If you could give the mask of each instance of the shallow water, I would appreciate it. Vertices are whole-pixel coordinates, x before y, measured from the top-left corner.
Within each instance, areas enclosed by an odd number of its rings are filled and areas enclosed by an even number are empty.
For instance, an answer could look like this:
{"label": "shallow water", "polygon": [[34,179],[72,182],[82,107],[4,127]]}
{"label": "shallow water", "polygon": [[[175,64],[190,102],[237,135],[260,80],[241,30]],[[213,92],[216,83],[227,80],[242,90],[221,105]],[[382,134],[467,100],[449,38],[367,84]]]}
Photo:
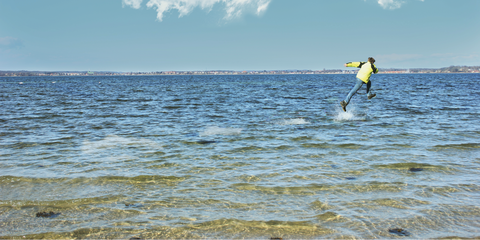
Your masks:
{"label": "shallow water", "polygon": [[[128,77],[32,77],[0,78],[0,230],[0,236],[10,238],[263,238],[405,238],[389,230],[401,228],[412,238],[480,237],[480,124],[480,74],[408,74],[404,75],[374,75],[372,88],[378,97],[367,101],[364,86],[353,98],[345,114],[338,105],[355,83],[355,75],[176,76]],[[42,212],[55,212],[51,217],[35,217]]]}

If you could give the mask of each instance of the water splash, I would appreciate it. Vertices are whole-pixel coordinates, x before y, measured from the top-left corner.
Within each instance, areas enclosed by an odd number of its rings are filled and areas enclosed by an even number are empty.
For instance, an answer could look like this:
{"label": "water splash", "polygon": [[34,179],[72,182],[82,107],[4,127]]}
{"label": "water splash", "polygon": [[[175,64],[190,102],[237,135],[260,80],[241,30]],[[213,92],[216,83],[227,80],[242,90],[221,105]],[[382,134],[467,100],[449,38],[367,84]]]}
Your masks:
{"label": "water splash", "polygon": [[215,126],[210,126],[212,127],[207,127],[201,134],[200,132],[200,136],[221,135],[233,135],[240,134],[243,129],[241,128],[222,128]]}
{"label": "water splash", "polygon": [[336,117],[335,115],[335,120],[338,121],[346,121],[355,120],[356,117],[353,111],[343,112],[343,111],[341,112],[337,112]]}
{"label": "water splash", "polygon": [[307,124],[311,123],[302,118],[297,118],[295,119],[285,119],[277,122],[278,125],[297,125]]}
{"label": "water splash", "polygon": [[362,120],[366,120],[368,116],[364,115],[362,117],[360,112],[359,112],[354,104],[349,104],[347,107],[347,112],[345,112],[339,107],[335,109],[335,113],[334,120],[337,121],[347,121]]}

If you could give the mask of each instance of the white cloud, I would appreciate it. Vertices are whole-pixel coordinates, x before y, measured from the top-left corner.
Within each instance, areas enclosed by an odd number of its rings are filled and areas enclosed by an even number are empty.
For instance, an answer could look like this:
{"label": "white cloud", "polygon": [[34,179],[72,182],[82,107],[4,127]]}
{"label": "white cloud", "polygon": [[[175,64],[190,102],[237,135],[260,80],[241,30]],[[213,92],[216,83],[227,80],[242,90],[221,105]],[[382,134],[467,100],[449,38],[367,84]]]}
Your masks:
{"label": "white cloud", "polygon": [[[165,13],[173,9],[179,11],[179,17],[184,16],[191,12],[194,8],[199,7],[208,11],[212,9],[215,4],[220,3],[224,4],[226,13],[224,19],[228,20],[239,17],[246,11],[254,12],[255,14],[259,15],[266,11],[271,0],[147,0],[146,6],[149,8],[154,8],[157,12],[157,20],[162,21]],[[123,0],[123,5],[131,6],[132,8],[139,9],[143,0]]]}
{"label": "white cloud", "polygon": [[123,2],[122,3],[124,7],[126,5],[130,6],[135,9],[139,9],[141,6],[141,4],[143,0],[123,0]]}
{"label": "white cloud", "polygon": [[260,13],[265,12],[268,7],[268,6],[270,2],[271,1],[266,1],[266,0],[264,1],[260,1],[257,8],[257,14],[262,14]]}
{"label": "white cloud", "polygon": [[[405,2],[406,1],[398,0],[377,0],[378,3],[382,8],[387,9],[393,10],[394,9],[400,8]],[[424,2],[426,0],[419,0],[420,2]]]}
{"label": "white cloud", "polygon": [[0,37],[0,48],[9,49],[19,48],[23,47],[23,42],[19,39],[7,36],[8,37]]}
{"label": "white cloud", "polygon": [[382,8],[387,9],[393,10],[394,9],[400,8],[401,6],[404,2],[399,0],[378,0],[378,4],[380,4]]}

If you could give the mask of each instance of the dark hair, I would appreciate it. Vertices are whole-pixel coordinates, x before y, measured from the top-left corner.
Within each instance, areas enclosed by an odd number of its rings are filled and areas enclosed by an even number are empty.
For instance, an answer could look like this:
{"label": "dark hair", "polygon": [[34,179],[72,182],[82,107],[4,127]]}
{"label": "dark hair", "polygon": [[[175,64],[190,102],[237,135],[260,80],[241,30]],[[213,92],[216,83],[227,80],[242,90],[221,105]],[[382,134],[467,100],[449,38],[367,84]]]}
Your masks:
{"label": "dark hair", "polygon": [[375,61],[376,60],[372,57],[370,57],[369,56],[368,61],[373,64]]}

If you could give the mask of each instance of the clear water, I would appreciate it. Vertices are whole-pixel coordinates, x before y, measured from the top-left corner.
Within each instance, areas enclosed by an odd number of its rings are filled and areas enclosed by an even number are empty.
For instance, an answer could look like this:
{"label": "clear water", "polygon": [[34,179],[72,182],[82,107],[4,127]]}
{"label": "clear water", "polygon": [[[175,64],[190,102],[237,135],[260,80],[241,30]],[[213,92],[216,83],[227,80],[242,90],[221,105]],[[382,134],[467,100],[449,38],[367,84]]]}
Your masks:
{"label": "clear water", "polygon": [[[192,76],[110,77],[34,77],[0,78],[0,236],[10,238],[261,238],[405,238],[388,230],[398,228],[406,230],[411,238],[480,237],[480,74],[407,74],[403,75],[376,75],[372,77],[376,98],[367,101],[364,86],[353,98],[346,114],[341,109],[339,103],[355,83],[355,75]],[[52,217],[35,217],[38,212],[55,212]]]}

